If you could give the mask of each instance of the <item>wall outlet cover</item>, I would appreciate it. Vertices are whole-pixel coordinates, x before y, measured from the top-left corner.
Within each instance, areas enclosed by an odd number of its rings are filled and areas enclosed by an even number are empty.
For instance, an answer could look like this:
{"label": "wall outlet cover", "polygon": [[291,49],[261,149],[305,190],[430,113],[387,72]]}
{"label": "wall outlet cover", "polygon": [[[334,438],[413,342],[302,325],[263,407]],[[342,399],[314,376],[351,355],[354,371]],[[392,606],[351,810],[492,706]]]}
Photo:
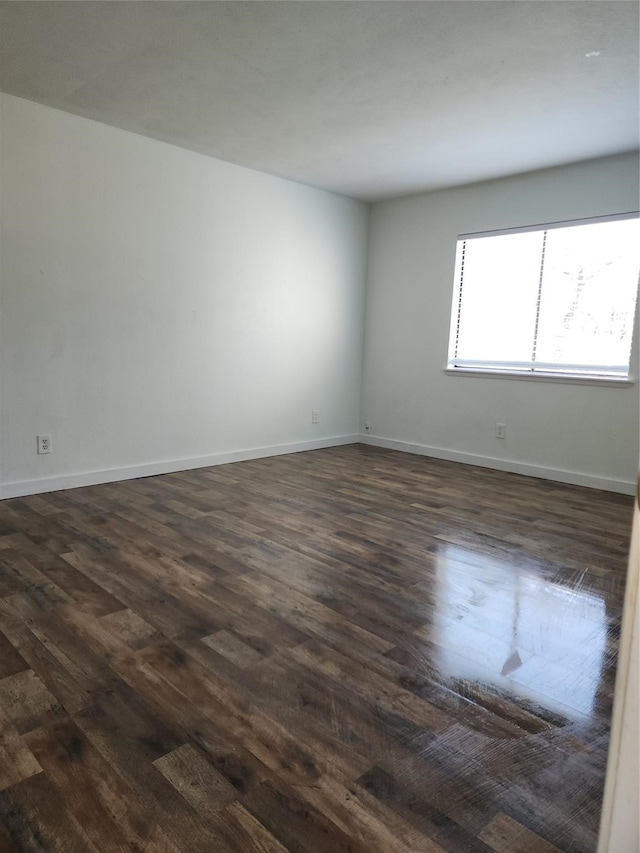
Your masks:
{"label": "wall outlet cover", "polygon": [[42,434],[37,436],[37,454],[47,454],[51,453],[51,436]]}

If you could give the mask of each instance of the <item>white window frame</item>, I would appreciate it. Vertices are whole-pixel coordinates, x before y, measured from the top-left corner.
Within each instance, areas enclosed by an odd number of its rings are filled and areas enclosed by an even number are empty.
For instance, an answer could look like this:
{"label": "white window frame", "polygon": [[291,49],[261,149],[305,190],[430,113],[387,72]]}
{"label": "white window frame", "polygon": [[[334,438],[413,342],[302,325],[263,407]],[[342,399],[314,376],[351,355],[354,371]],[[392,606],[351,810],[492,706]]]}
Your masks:
{"label": "white window frame", "polygon": [[467,376],[479,376],[512,379],[615,386],[630,386],[637,380],[633,355],[638,345],[638,314],[640,303],[640,294],[636,301],[628,375],[610,375],[594,372],[602,369],[602,365],[593,365],[593,373],[588,372],[589,366],[579,365],[579,370],[573,372],[567,369],[570,365],[547,364],[537,361],[535,371],[530,362],[505,362],[503,367],[496,361],[489,363],[458,359],[453,365],[452,352],[458,331],[460,296],[463,282],[461,264],[461,250],[462,242],[470,239],[549,230],[567,227],[640,218],[640,210],[623,213],[500,229],[461,234],[457,236],[453,292],[446,373],[450,375]]}

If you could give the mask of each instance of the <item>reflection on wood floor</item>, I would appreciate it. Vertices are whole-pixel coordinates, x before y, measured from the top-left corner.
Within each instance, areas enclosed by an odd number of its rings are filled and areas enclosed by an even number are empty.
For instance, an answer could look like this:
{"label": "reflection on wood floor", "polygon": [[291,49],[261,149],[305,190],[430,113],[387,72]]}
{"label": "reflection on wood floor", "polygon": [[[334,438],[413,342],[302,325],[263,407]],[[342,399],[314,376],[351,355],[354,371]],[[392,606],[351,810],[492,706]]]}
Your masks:
{"label": "reflection on wood floor", "polygon": [[350,446],[0,502],[0,851],[211,853],[473,851],[545,853],[596,849],[632,504],[631,498],[362,446]]}

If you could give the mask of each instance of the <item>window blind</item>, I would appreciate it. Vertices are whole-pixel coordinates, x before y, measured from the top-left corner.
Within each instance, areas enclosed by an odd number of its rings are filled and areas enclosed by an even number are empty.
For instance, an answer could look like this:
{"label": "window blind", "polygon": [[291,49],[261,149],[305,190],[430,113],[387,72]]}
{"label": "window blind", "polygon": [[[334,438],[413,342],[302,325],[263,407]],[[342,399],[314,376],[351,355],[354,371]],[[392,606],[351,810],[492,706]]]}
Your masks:
{"label": "window blind", "polygon": [[628,377],[640,263],[640,227],[637,215],[628,217],[540,227],[493,234],[466,235],[458,240],[448,367],[452,368],[619,378]]}

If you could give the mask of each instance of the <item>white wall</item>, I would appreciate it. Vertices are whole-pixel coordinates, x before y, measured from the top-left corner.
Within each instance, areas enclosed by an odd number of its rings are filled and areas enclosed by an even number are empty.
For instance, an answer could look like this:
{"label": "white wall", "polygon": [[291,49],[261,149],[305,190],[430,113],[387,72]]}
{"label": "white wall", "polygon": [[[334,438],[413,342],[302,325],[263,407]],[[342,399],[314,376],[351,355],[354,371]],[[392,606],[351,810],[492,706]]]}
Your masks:
{"label": "white wall", "polygon": [[[356,202],[219,161],[5,95],[0,95],[0,288],[0,496],[157,471],[349,439],[358,433],[368,208]],[[638,386],[614,388],[445,375],[456,236],[465,232],[631,210],[638,207],[638,159],[624,156],[377,204],[372,208],[361,424],[370,420],[373,436],[395,446],[608,488],[633,489],[638,447]],[[37,433],[53,435],[53,454],[36,455]],[[495,421],[507,422],[507,440],[493,438]],[[312,426],[310,413],[321,410],[320,424]]]}
{"label": "white wall", "polygon": [[[1,95],[1,220],[0,365],[1,369],[0,494],[8,495],[69,484],[104,480],[110,468],[114,476],[184,467],[175,460],[203,462],[219,454],[285,445],[313,446],[323,439],[351,437],[358,433],[368,209],[364,204],[219,161],[13,97]],[[51,433],[53,454],[36,455],[36,434]],[[320,409],[320,424],[311,426],[311,409]]]}
{"label": "white wall", "polygon": [[[638,159],[632,154],[375,204],[371,212],[365,348],[361,421],[369,421],[374,442],[410,449],[456,459],[633,493],[638,463],[638,384],[628,387],[583,386],[528,380],[451,376],[444,373],[447,358],[456,242],[457,234],[638,210]],[[494,438],[495,422],[507,423],[506,440]],[[637,363],[637,327],[633,364]]]}

